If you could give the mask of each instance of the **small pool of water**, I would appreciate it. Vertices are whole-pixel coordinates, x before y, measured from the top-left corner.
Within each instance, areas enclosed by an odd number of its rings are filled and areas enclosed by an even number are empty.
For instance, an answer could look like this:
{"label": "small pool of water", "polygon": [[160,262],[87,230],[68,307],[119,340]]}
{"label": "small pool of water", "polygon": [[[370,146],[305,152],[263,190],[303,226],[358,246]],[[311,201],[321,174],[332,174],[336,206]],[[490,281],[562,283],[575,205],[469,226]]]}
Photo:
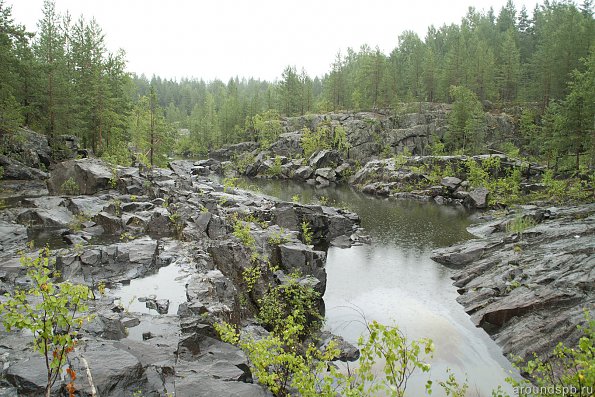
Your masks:
{"label": "small pool of water", "polygon": [[121,304],[127,312],[137,313],[158,314],[156,310],[147,308],[146,302],[141,302],[137,299],[151,297],[158,300],[165,299],[169,300],[169,309],[167,314],[176,315],[179,305],[186,302],[186,292],[185,287],[187,282],[191,275],[191,270],[181,261],[174,261],[170,265],[160,268],[157,273],[141,278],[131,280],[129,284],[122,284],[114,286],[110,292],[117,298],[117,302]]}

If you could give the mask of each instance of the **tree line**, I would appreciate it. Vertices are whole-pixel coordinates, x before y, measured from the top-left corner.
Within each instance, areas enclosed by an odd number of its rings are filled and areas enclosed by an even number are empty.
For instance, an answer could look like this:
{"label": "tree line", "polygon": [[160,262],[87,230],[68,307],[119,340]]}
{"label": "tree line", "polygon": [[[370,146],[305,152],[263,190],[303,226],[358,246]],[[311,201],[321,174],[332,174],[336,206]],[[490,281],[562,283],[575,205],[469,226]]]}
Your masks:
{"label": "tree line", "polygon": [[[388,55],[367,45],[338,54],[325,76],[313,77],[294,66],[287,66],[277,81],[271,82],[250,78],[232,78],[227,82],[185,78],[180,81],[127,73],[124,51],[107,52],[103,33],[95,20],[73,19],[69,14],[59,15],[52,0],[44,1],[43,17],[34,36],[12,20],[10,7],[0,0],[0,130],[7,131],[24,124],[50,135],[69,134],[78,136],[85,147],[118,160],[125,156],[126,143],[131,142],[141,157],[160,159],[174,147],[181,153],[203,154],[222,145],[256,138],[255,117],[275,118],[317,112],[389,108],[404,102],[453,102],[464,87],[478,100],[507,104],[532,104],[533,113],[525,115],[525,131],[519,142],[536,152],[539,145],[535,130],[546,131],[551,153],[562,150],[580,152],[585,150],[584,138],[593,130],[592,60],[595,49],[595,27],[591,0],[586,0],[579,6],[569,1],[545,1],[530,13],[523,7],[518,11],[511,0],[496,13],[492,8],[482,13],[471,6],[460,23],[428,28],[423,40],[413,31],[405,31],[399,37],[396,47]],[[563,138],[569,128],[579,132],[574,143],[568,145]]]}

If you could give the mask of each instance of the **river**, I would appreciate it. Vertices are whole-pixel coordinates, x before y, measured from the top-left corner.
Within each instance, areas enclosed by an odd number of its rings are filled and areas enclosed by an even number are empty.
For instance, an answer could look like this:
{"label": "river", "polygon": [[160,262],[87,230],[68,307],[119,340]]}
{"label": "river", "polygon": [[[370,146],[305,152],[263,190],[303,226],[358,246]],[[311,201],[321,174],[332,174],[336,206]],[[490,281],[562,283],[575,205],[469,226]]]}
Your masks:
{"label": "river", "polygon": [[[476,328],[461,306],[456,301],[458,294],[450,278],[453,271],[431,260],[430,255],[433,249],[471,238],[466,228],[470,223],[469,214],[463,210],[427,203],[381,199],[364,195],[345,185],[318,189],[310,185],[278,180],[249,180],[250,187],[266,195],[289,201],[297,199],[304,203],[322,201],[334,206],[345,207],[359,215],[365,231],[371,238],[372,244],[356,246],[347,249],[331,247],[328,252],[327,264],[328,282],[324,298],[326,309],[326,328],[353,343],[365,332],[361,315],[368,321],[376,320],[384,324],[396,325],[411,339],[426,337],[434,341],[435,349],[430,376],[435,382],[446,379],[446,369],[450,368],[460,381],[467,379],[469,386],[468,396],[491,396],[491,391],[499,385],[506,386],[504,380],[510,373],[511,367],[496,344],[482,329]],[[413,377],[408,386],[409,395],[423,395],[427,375]],[[432,396],[444,395],[436,385]],[[504,387],[511,393],[510,387]]]}

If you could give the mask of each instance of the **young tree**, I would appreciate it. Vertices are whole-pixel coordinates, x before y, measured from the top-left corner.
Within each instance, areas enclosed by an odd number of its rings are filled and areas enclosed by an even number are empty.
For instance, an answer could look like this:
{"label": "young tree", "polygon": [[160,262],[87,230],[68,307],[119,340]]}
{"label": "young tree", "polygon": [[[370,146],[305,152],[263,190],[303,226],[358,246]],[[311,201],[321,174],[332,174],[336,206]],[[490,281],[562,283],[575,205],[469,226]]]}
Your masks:
{"label": "young tree", "polygon": [[516,98],[517,87],[518,87],[520,80],[520,72],[521,68],[520,61],[520,53],[516,43],[514,30],[512,28],[506,31],[504,40],[501,46],[501,56],[497,79],[500,99],[506,101],[511,101]]}
{"label": "young tree", "polygon": [[4,0],[0,0],[0,132],[9,132],[14,130],[23,123],[23,119],[20,105],[16,97],[17,93],[16,81],[17,82],[19,61],[15,52],[15,43],[19,40],[25,39],[26,35],[23,27],[15,24],[12,18],[12,8],[4,4]]}
{"label": "young tree", "polygon": [[570,92],[564,100],[562,105],[565,115],[565,134],[566,138],[562,142],[564,151],[574,154],[576,158],[575,163],[577,171],[580,166],[580,155],[585,152],[590,155],[591,166],[595,157],[595,49],[593,49],[589,57],[583,60],[585,67],[584,71],[575,70],[572,74],[572,79],[569,84]]}
{"label": "young tree", "polygon": [[480,102],[475,94],[467,88],[462,86],[452,86],[450,92],[454,100],[452,110],[448,116],[448,130],[445,138],[445,142],[448,148],[452,150],[462,150],[463,152],[474,153],[480,149],[485,130],[485,115]]}
{"label": "young tree", "polygon": [[[67,281],[57,284],[51,279],[57,275],[52,265],[49,249],[45,248],[38,253],[37,257],[22,256],[21,262],[27,269],[27,274],[33,283],[29,290],[17,290],[8,296],[7,300],[0,304],[0,310],[3,314],[2,322],[8,333],[13,329],[25,329],[30,331],[33,337],[33,348],[43,356],[47,372],[47,381],[45,389],[45,396],[50,397],[52,387],[58,378],[63,372],[67,359],[68,354],[73,350],[76,344],[76,336],[79,329],[90,318],[83,315],[88,309],[86,302],[91,299],[92,294],[88,287],[83,285],[75,285]],[[74,381],[74,374],[70,368],[69,374]]]}

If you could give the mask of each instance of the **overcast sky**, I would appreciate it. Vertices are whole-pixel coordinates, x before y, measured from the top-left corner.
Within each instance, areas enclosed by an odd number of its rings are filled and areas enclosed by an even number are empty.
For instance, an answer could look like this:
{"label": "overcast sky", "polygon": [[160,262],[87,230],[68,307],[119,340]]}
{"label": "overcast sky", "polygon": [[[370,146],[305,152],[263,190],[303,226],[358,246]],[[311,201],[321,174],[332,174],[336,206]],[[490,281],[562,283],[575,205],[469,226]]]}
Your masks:
{"label": "overcast sky", "polygon": [[[423,40],[428,26],[457,22],[466,14],[469,4],[481,11],[494,7],[496,15],[507,0],[369,0],[363,1],[341,0],[142,0],[56,0],[56,8],[61,14],[67,10],[76,18],[82,14],[87,20],[94,16],[106,35],[108,48],[113,51],[121,47],[126,51],[129,71],[168,78],[194,77],[209,80],[217,78],[225,81],[234,76],[276,80],[288,64],[304,69],[312,76],[320,76],[327,72],[338,51],[350,47],[357,49],[366,42],[373,48],[377,45],[387,54],[397,45],[398,35],[405,30],[414,30]],[[33,32],[41,15],[43,0],[6,0],[7,5],[13,4],[13,18]],[[524,4],[531,14],[537,0],[516,0],[517,10]]]}

